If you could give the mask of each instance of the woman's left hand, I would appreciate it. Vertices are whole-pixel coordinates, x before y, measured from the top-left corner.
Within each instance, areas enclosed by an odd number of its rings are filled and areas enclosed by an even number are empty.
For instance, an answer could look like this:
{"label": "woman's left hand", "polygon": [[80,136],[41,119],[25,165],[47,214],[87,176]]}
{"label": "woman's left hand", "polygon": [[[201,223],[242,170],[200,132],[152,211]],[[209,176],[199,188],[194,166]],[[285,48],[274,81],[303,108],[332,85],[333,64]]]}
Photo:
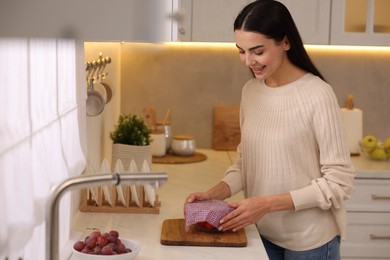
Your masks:
{"label": "woman's left hand", "polygon": [[223,231],[230,230],[237,231],[251,224],[255,223],[259,220],[266,214],[274,211],[287,210],[294,210],[294,205],[290,193],[283,194],[278,194],[260,197],[261,196],[248,198],[238,202],[229,203],[229,205],[235,209],[221,219],[221,223],[218,229]]}
{"label": "woman's left hand", "polygon": [[225,216],[221,219],[221,223],[218,230],[225,231],[230,230],[237,231],[251,224],[255,223],[264,216],[268,212],[268,208],[266,200],[264,197],[254,197],[246,199],[239,202],[228,203],[230,204],[228,205],[236,209]]}

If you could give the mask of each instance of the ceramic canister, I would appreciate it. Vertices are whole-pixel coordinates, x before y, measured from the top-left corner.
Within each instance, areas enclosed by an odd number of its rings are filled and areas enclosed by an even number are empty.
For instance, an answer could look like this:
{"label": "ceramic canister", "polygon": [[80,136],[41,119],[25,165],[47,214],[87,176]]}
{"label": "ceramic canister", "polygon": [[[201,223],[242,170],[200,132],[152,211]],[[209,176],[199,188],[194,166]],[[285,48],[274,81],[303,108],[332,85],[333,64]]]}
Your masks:
{"label": "ceramic canister", "polygon": [[152,156],[156,157],[160,157],[165,156],[166,152],[166,140],[164,132],[153,132],[155,133],[151,133],[151,140],[152,138],[151,146],[151,150]]}
{"label": "ceramic canister", "polygon": [[195,153],[196,147],[195,141],[193,137],[188,135],[174,135],[172,141],[172,152],[177,155],[182,156],[191,156]]}
{"label": "ceramic canister", "polygon": [[157,122],[156,126],[156,130],[159,131],[163,131],[165,135],[166,143],[166,152],[169,152],[171,148],[172,138],[172,128],[170,123],[162,124],[164,123],[158,122]]}

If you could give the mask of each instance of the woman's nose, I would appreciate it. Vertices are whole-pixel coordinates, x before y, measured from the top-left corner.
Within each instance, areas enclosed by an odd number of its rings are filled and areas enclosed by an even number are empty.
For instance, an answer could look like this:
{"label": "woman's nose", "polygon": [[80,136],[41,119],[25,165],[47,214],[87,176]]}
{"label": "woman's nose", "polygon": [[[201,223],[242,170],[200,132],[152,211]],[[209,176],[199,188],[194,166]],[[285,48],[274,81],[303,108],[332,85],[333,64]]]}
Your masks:
{"label": "woman's nose", "polygon": [[248,67],[249,66],[253,65],[255,61],[254,60],[252,56],[250,55],[246,55],[245,58],[245,63]]}

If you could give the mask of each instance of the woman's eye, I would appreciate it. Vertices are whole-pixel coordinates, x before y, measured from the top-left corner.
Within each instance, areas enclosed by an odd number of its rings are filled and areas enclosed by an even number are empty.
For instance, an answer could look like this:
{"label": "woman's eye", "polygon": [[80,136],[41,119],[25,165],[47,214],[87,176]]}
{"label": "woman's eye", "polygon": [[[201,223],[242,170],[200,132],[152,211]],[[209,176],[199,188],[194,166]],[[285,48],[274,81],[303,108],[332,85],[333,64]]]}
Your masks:
{"label": "woman's eye", "polygon": [[239,50],[239,54],[244,54],[245,52],[243,50]]}
{"label": "woman's eye", "polygon": [[261,52],[254,52],[256,56],[257,55],[262,55],[263,53],[263,51],[259,51]]}

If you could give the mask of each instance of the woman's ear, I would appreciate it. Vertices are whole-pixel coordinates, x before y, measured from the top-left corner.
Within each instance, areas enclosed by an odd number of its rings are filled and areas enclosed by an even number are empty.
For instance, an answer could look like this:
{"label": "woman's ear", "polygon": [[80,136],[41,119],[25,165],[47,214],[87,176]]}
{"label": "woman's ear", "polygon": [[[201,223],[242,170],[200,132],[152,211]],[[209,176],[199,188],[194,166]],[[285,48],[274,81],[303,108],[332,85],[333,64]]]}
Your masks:
{"label": "woman's ear", "polygon": [[288,36],[285,36],[282,42],[284,46],[284,50],[287,51],[289,50],[291,46],[290,47],[290,43],[287,37]]}

